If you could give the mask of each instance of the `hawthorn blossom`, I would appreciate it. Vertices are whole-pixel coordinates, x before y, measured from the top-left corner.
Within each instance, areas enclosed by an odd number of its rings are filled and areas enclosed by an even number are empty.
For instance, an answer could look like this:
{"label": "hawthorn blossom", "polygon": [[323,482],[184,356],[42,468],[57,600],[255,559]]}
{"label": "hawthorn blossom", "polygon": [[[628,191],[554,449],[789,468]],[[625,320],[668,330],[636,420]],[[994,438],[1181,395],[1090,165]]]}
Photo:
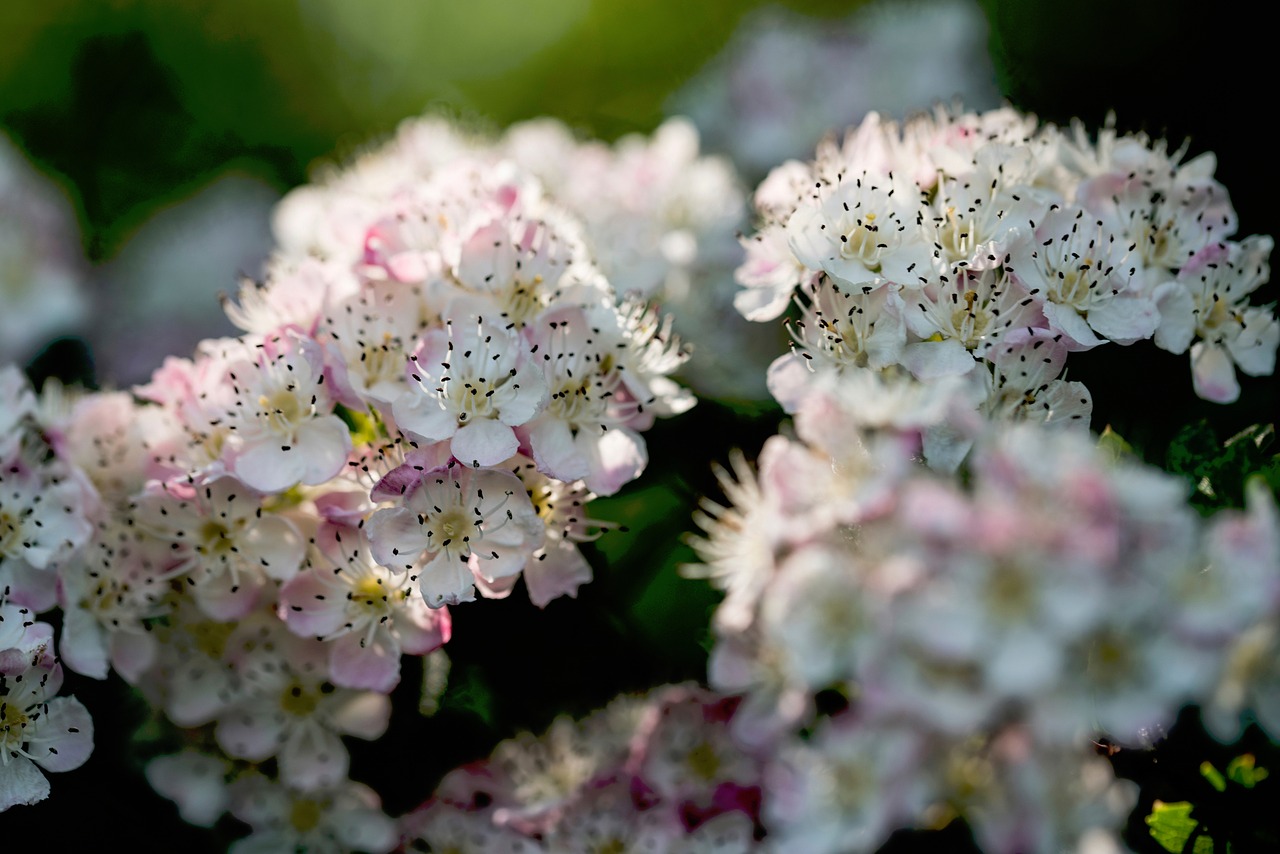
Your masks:
{"label": "hawthorn blossom", "polygon": [[392,404],[397,425],[409,434],[433,442],[449,440],[453,456],[464,464],[489,467],[510,458],[520,446],[513,428],[529,421],[543,408],[547,394],[541,374],[528,364],[521,338],[515,333],[486,322],[481,316],[446,321],[445,329],[426,332],[419,347],[410,356],[407,371],[413,385]]}
{"label": "hawthorn blossom", "polygon": [[178,563],[172,571],[185,574],[202,609],[216,619],[236,619],[251,611],[267,578],[284,580],[296,573],[302,561],[305,547],[294,525],[284,516],[262,512],[262,496],[235,478],[222,476],[202,482],[169,482],[152,484],[134,506],[134,518],[139,528],[167,541]]}
{"label": "hawthorn blossom", "polygon": [[520,481],[508,472],[489,469],[472,470],[457,464],[423,472],[402,496],[403,506],[378,509],[369,519],[366,529],[373,557],[383,566],[408,573],[431,608],[473,600],[476,582],[492,584],[519,572],[544,539],[543,525]]}
{"label": "hawthorn blossom", "polygon": [[332,686],[328,681],[327,652],[321,640],[296,638],[273,616],[261,611],[254,619],[245,619],[229,634],[224,655],[234,675],[234,692],[229,703],[218,712],[214,734],[218,744],[229,756],[256,762],[276,756],[282,783],[299,790],[314,790],[336,785],[346,777],[350,756],[339,735],[350,735],[371,741],[383,735],[389,722],[390,701],[384,694]]}
{"label": "hawthorn blossom", "polygon": [[0,614],[5,625],[0,626],[0,643],[20,642],[17,647],[0,649],[0,812],[16,805],[37,803],[49,795],[51,785],[39,770],[55,773],[74,770],[87,760],[93,749],[93,723],[85,707],[75,698],[56,696],[63,682],[62,670],[53,657],[49,631],[45,639],[33,644],[34,637],[21,640],[11,637],[13,623],[22,618],[19,609],[12,605],[0,603]]}
{"label": "hawthorn blossom", "polygon": [[1086,349],[1101,343],[1103,338],[1125,345],[1152,337],[1160,320],[1155,304],[1132,279],[1136,271],[1127,244],[1100,219],[1093,220],[1084,210],[1051,207],[1048,214],[1036,225],[1034,232],[1011,245],[1008,267],[1038,302],[1051,328],[1065,336],[1072,349]]}
{"label": "hawthorn blossom", "polygon": [[1255,236],[1238,243],[1216,243],[1196,253],[1180,271],[1174,281],[1157,286],[1155,294],[1160,313],[1160,324],[1154,336],[1158,347],[1181,354],[1190,344],[1193,380],[1197,393],[1203,398],[1223,403],[1232,403],[1240,396],[1235,367],[1252,376],[1270,375],[1274,370],[1277,348],[1280,344],[1280,324],[1269,309],[1248,304],[1249,295],[1269,279],[1269,258],[1274,245],[1272,238]]}
{"label": "hawthorn blossom", "polygon": [[329,646],[329,673],[336,686],[389,693],[399,681],[401,654],[424,655],[441,646],[450,636],[450,621],[447,609],[431,610],[421,596],[414,596],[408,574],[398,574],[373,562],[368,542],[360,529],[329,524],[322,527],[317,539],[321,559],[281,586],[279,613],[294,634],[317,637]]}
{"label": "hawthorn blossom", "polygon": [[230,469],[244,484],[262,492],[279,492],[298,483],[319,484],[335,476],[342,467],[351,449],[351,439],[345,423],[332,412],[333,400],[325,384],[325,365],[320,347],[312,340],[287,331],[270,334],[260,343],[231,360],[226,369],[235,396],[226,414],[229,424],[228,452]]}
{"label": "hawthorn blossom", "polygon": [[380,799],[370,787],[344,778],[317,789],[302,789],[270,780],[259,773],[239,777],[229,786],[229,812],[252,828],[250,835],[232,843],[229,850],[235,854],[268,854],[272,852],[301,850],[318,854],[347,854],[352,851],[386,854],[400,842],[395,822],[382,811]]}

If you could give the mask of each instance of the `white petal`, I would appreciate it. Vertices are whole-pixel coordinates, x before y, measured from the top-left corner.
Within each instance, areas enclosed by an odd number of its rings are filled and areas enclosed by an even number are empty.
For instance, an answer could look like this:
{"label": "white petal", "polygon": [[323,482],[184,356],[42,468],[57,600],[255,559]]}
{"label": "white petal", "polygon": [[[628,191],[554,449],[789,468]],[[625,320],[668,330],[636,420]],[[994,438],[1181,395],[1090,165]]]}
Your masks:
{"label": "white petal", "polygon": [[1154,301],[1141,297],[1121,295],[1090,311],[1088,317],[1088,323],[1093,330],[1111,341],[1124,345],[1151,338],[1160,323],[1161,316]]}
{"label": "white petal", "polygon": [[98,620],[82,608],[70,607],[64,613],[63,632],[59,650],[62,662],[73,671],[95,679],[105,679],[108,672],[106,634]]}
{"label": "white petal", "polygon": [[317,725],[303,725],[296,729],[281,748],[278,754],[280,778],[287,785],[298,789],[309,790],[335,785],[347,776],[350,761],[348,752],[339,737]]}
{"label": "white petal", "polygon": [[394,401],[392,408],[393,416],[399,428],[431,442],[441,441],[452,437],[457,429],[456,415],[441,404],[439,397],[432,395],[415,385]]}
{"label": "white petal", "polygon": [[373,513],[365,527],[373,556],[379,564],[400,571],[408,568],[428,545],[428,540],[415,512],[404,508],[384,508]]}
{"label": "white petal", "polygon": [[86,708],[74,697],[57,697],[47,703],[47,713],[40,723],[38,733],[40,738],[29,746],[28,752],[32,760],[49,772],[61,772],[73,770],[83,765],[93,751],[93,722]]}
{"label": "white petal", "polygon": [[1277,347],[1280,343],[1280,324],[1270,310],[1262,307],[1251,307],[1244,310],[1241,334],[1227,340],[1226,344],[1234,360],[1243,372],[1251,376],[1268,376],[1274,372]]}
{"label": "white petal", "polygon": [[1158,347],[1174,354],[1182,354],[1190,345],[1195,335],[1194,300],[1191,294],[1180,282],[1170,281],[1156,287],[1153,294],[1160,316],[1159,324],[1154,335],[1154,341]]}
{"label": "white petal", "polygon": [[47,779],[31,761],[20,755],[0,766],[0,812],[16,805],[29,805],[44,800],[50,794],[50,785]]}
{"label": "white petal", "polygon": [[902,351],[901,362],[918,380],[933,380],[945,376],[965,374],[972,369],[976,363],[972,355],[959,340],[947,339],[941,341],[924,341],[907,345]]}
{"label": "white petal", "polygon": [[469,422],[457,430],[451,442],[451,451],[454,457],[465,465],[474,466],[491,466],[503,462],[515,454],[519,447],[519,442],[512,428],[499,421],[487,418]]}
{"label": "white petal", "polygon": [[1069,350],[1086,350],[1103,343],[1094,333],[1087,322],[1074,308],[1047,301],[1042,305],[1042,310],[1052,329],[1062,334]]}
{"label": "white petal", "polygon": [[544,608],[553,599],[566,595],[574,597],[579,586],[592,580],[592,569],[573,542],[560,539],[553,548],[547,550],[542,560],[529,561],[523,570],[530,601],[539,608]]}

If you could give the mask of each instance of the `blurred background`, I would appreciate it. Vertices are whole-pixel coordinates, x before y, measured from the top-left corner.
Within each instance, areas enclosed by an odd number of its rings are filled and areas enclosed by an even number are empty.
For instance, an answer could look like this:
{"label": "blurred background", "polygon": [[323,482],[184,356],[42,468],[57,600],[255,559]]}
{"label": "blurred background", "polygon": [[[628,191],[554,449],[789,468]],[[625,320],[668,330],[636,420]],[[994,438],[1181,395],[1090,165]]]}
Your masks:
{"label": "blurred background", "polygon": [[[1113,110],[1119,128],[1189,140],[1191,154],[1211,149],[1240,216],[1241,233],[1280,233],[1272,143],[1260,129],[1269,98],[1250,75],[1250,58],[1264,56],[1264,26],[1190,0],[1045,4],[1005,0],[797,0],[768,4],[754,0],[377,0],[17,0],[0,5],[0,357],[26,364],[32,376],[122,388],[144,379],[166,354],[186,355],[200,338],[233,333],[216,300],[257,270],[272,246],[269,223],[274,202],[312,173],[385,139],[403,119],[430,111],[491,131],[535,116],[556,116],[584,135],[610,139],[655,128],[667,115],[688,115],[699,126],[705,150],[733,157],[747,189],[787,157],[808,158],[822,133],[854,123],[872,108],[894,117],[957,98],[976,110],[1008,101],[1058,123],[1077,115],[1095,128]],[[726,458],[726,436],[751,454],[778,425],[775,409],[709,402],[648,434],[654,465],[640,482],[595,510],[601,517],[627,520],[633,533],[604,539],[592,555],[599,578],[579,596],[538,611],[516,597],[456,613],[453,669],[441,712],[424,729],[410,689],[385,743],[356,757],[352,775],[380,788],[393,814],[424,800],[444,769],[479,756],[520,727],[544,728],[557,711],[585,712],[620,691],[704,675],[707,613],[716,596],[702,583],[680,580],[675,567],[692,557],[683,540],[698,496],[715,492],[708,462]],[[215,834],[182,826],[170,804],[151,794],[139,772],[142,757],[174,745],[119,685],[68,681],[95,714],[98,750],[83,770],[55,777],[50,801],[0,816],[0,826],[69,844],[108,832],[133,850],[221,850],[235,828]],[[1101,416],[1157,458],[1178,426],[1208,417],[1224,437],[1274,413],[1276,384],[1270,379],[1246,381],[1242,404],[1226,410],[1194,399],[1185,358],[1101,349],[1072,359]]]}

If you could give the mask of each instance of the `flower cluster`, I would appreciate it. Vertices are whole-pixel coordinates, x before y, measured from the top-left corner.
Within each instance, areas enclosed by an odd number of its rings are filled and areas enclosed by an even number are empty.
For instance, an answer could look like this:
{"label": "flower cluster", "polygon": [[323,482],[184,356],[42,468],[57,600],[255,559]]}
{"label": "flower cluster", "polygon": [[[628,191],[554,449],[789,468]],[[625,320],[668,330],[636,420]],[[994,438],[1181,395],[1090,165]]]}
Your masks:
{"label": "flower cluster", "polygon": [[[63,682],[63,668],[56,655],[53,627],[35,617],[54,606],[58,595],[60,568],[72,562],[90,538],[98,499],[94,489],[67,457],[67,449],[49,411],[42,408],[21,373],[11,367],[0,368],[0,811],[19,804],[32,804],[49,796],[50,784],[35,766],[53,773],[75,769],[85,762],[93,749],[93,725],[86,708],[75,698],[57,696]],[[74,626],[64,624],[62,651],[71,658],[80,650]]]}
{"label": "flower cluster", "polygon": [[[388,850],[399,838],[371,792],[347,779],[350,760],[344,737],[377,739],[386,731],[403,655],[432,655],[451,637],[450,605],[511,595],[521,577],[535,605],[575,592],[592,574],[578,547],[609,527],[591,518],[585,505],[597,494],[612,494],[642,473],[648,458],[642,434],[656,418],[687,410],[694,398],[669,377],[688,356],[656,309],[637,294],[621,299],[589,251],[582,225],[526,170],[493,150],[445,150],[425,143],[413,125],[392,145],[329,181],[295,191],[279,211],[280,244],[261,281],[247,282],[224,309],[244,335],[201,342],[192,358],[169,357],[146,385],[124,392],[65,395],[48,385],[40,402],[16,369],[0,373],[0,558],[0,579],[9,589],[6,608],[34,614],[59,606],[63,613],[62,661],[80,674],[101,679],[113,670],[135,687],[200,749],[156,760],[150,777],[194,822],[210,824],[228,811],[255,829],[246,851],[301,844],[309,850]],[[31,756],[53,771],[74,766],[88,751],[69,748],[53,763],[41,750],[57,741],[43,720],[63,725],[71,701],[52,700],[61,672],[40,625],[4,642],[18,650],[0,678],[10,696],[5,757]]]}
{"label": "flower cluster", "polygon": [[[872,851],[896,825],[925,824],[941,804],[971,819],[987,851],[1058,850],[1093,821],[1109,827],[1115,815],[1061,812],[1086,805],[1058,789],[1062,762],[1097,765],[1079,748],[1100,732],[1121,744],[1138,745],[1158,736],[1184,703],[1211,700],[1229,657],[1251,626],[1274,626],[1280,595],[1271,548],[1280,532],[1262,492],[1250,517],[1217,519],[1206,532],[1186,504],[1182,481],[1134,463],[1111,460],[1084,437],[1023,424],[993,428],[977,446],[965,470],[964,485],[911,463],[910,430],[878,443],[853,421],[821,426],[877,448],[858,465],[833,457],[807,421],[799,421],[800,442],[775,436],[762,450],[757,477],[744,468],[727,485],[732,507],[708,506],[703,570],[728,590],[716,617],[710,680],[717,690],[746,695],[733,726],[744,743],[795,753],[801,778],[847,773],[866,783],[857,810],[849,788],[839,803],[806,796],[770,815],[770,834],[803,834],[807,851],[843,850],[834,841],[856,835]],[[832,691],[850,705],[808,742],[795,747],[792,732],[813,723],[814,697]],[[1101,797],[1108,787],[1087,786],[1080,792]]]}
{"label": "flower cluster", "polygon": [[[1006,108],[976,115],[939,110],[897,124],[872,114],[842,140],[823,143],[812,163],[790,161],[775,169],[753,196],[761,227],[745,243],[748,258],[738,271],[738,309],[753,321],[778,317],[795,298],[802,317],[791,326],[795,350],[771,369],[770,388],[786,407],[800,395],[810,374],[796,367],[902,369],[924,381],[960,376],[970,388],[970,410],[1019,410],[1020,417],[1050,421],[1088,415],[1092,403],[1083,387],[1064,389],[1064,356],[1110,343],[1125,345],[1148,339],[1173,354],[1190,351],[1195,392],[1207,400],[1231,403],[1240,393],[1235,369],[1256,377],[1273,372],[1280,327],[1270,308],[1250,305],[1250,294],[1268,280],[1271,237],[1234,238],[1238,221],[1224,187],[1215,180],[1212,153],[1185,160],[1185,152],[1141,136],[1122,136],[1107,127],[1092,141],[1080,125],[1068,133]],[[1027,338],[1052,349],[1051,361],[1018,375]]]}
{"label": "flower cluster", "polygon": [[489,759],[458,769],[445,778],[432,799],[402,820],[412,850],[481,852],[626,851],[741,854],[765,850],[756,840],[764,765],[732,742],[729,727],[737,702],[691,686],[665,686],[644,697],[622,697],[580,722],[560,716],[540,738],[527,734],[499,744]]}
{"label": "flower cluster", "polygon": [[802,318],[790,324],[795,346],[770,369],[770,388],[794,419],[794,438],[770,438],[754,471],[739,457],[721,479],[729,504],[704,503],[700,574],[727,591],[714,617],[711,688],[744,697],[731,725],[737,742],[771,756],[761,814],[770,839],[788,850],[873,851],[898,826],[937,827],[962,815],[986,851],[1008,852],[1110,845],[1130,799],[1091,739],[1141,746],[1159,737],[1185,702],[1204,704],[1217,730],[1234,736],[1245,708],[1272,720],[1280,531],[1269,491],[1257,484],[1247,514],[1225,513],[1205,523],[1188,507],[1185,482],[1102,448],[1088,436],[1090,392],[1062,375],[1070,352],[1149,338],[1175,353],[1191,348],[1196,390],[1225,402],[1237,394],[1233,363],[1251,375],[1271,372],[1280,328],[1270,310],[1248,305],[1248,296],[1267,276],[1268,237],[1231,242],[1236,220],[1207,155],[1185,163],[1161,144],[1104,130],[1096,144],[1005,110],[980,115],[937,113],[893,126],[872,116],[839,145],[827,143],[813,164],[788,163],[773,172],[754,197],[764,224],[748,245],[738,306],[751,319],[777,317],[794,295]]}
{"label": "flower cluster", "polygon": [[[463,159],[471,163],[473,171],[495,174],[515,168],[535,177],[555,204],[575,219],[575,228],[562,221],[545,223],[542,233],[527,235],[523,251],[535,253],[528,258],[496,258],[498,264],[524,264],[529,281],[549,271],[529,264],[550,263],[556,269],[585,251],[618,295],[657,302],[672,312],[676,332],[686,339],[703,342],[692,361],[672,366],[704,393],[720,397],[763,397],[756,367],[740,358],[752,349],[742,341],[761,338],[764,331],[747,324],[725,325],[735,292],[729,274],[741,255],[735,235],[742,226],[743,192],[731,166],[725,159],[699,155],[698,133],[688,121],[671,118],[650,136],[628,135],[611,146],[597,141],[580,141],[561,123],[550,118],[515,124],[497,139],[469,132],[445,119],[424,118],[405,122],[387,146],[318,185],[292,192],[278,208],[274,224],[284,253],[298,257],[317,254],[347,258],[353,263],[365,260],[362,227],[377,210],[385,216],[384,201],[406,182],[419,180]],[[409,225],[385,251],[394,253],[437,238],[421,225]],[[473,278],[491,273],[476,257],[466,267]],[[494,288],[463,279],[463,287],[484,293]],[[512,306],[518,317],[540,307]],[[504,298],[527,302],[528,295],[520,291]],[[407,264],[410,256],[401,256],[396,263]]]}

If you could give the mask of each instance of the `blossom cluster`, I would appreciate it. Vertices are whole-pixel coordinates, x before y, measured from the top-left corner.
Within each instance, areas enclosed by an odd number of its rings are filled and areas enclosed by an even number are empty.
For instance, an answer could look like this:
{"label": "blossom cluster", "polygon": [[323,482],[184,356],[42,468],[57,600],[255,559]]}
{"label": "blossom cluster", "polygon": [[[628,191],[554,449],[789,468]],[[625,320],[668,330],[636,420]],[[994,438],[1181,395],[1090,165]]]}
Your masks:
{"label": "blossom cluster", "polygon": [[642,697],[623,696],[581,721],[558,717],[542,736],[522,735],[499,744],[488,759],[457,769],[446,777],[431,800],[401,820],[411,850],[476,852],[639,851],[672,854],[743,854],[767,849],[756,841],[764,763],[735,744],[728,730],[737,702],[689,685],[661,687]]}
{"label": "blossom cluster", "polygon": [[[52,773],[72,770],[86,762],[93,748],[93,723],[85,707],[75,698],[57,696],[63,684],[63,666],[57,658],[53,627],[36,617],[53,606],[58,592],[58,569],[89,539],[92,529],[89,520],[98,496],[67,458],[59,435],[47,429],[34,394],[16,368],[0,368],[0,812],[15,805],[36,803],[48,796],[51,786],[36,766]],[[64,633],[64,654],[68,642]]]}
{"label": "blossom cluster", "polygon": [[[668,119],[651,136],[627,135],[612,145],[593,140],[579,141],[563,123],[548,118],[514,124],[495,140],[440,117],[406,121],[386,146],[317,184],[291,192],[276,211],[275,227],[283,252],[299,257],[314,253],[349,256],[364,252],[363,235],[354,233],[398,186],[460,160],[469,160],[477,171],[517,168],[538,180],[555,204],[572,215],[579,227],[570,234],[562,223],[539,240],[578,241],[572,252],[586,252],[617,294],[658,303],[671,312],[675,331],[686,340],[702,341],[693,359],[677,367],[679,373],[701,392],[716,397],[762,397],[757,367],[740,357],[753,349],[744,342],[764,338],[764,331],[747,324],[725,324],[736,291],[728,273],[741,257],[736,236],[743,224],[744,194],[731,164],[723,158],[700,155],[698,133],[686,119]],[[388,247],[394,253],[430,236],[405,232],[405,245]]]}
{"label": "blossom cluster", "polygon": [[[425,126],[414,125],[383,151],[371,153],[327,184],[301,188],[285,200],[278,215],[280,245],[260,281],[248,281],[224,307],[242,336],[202,341],[191,358],[169,357],[147,383],[127,392],[69,395],[47,384],[40,399],[13,368],[0,375],[0,456],[5,460],[0,573],[11,602],[36,614],[59,606],[63,617],[62,662],[87,677],[122,676],[202,749],[153,765],[152,781],[202,824],[229,811],[255,828],[246,850],[279,844],[278,833],[292,833],[313,851],[331,845],[386,851],[396,839],[372,792],[348,780],[349,756],[343,737],[378,739],[386,730],[403,655],[430,656],[449,640],[453,604],[511,595],[520,579],[535,605],[575,592],[592,574],[578,547],[607,529],[585,507],[596,494],[612,494],[643,472],[648,454],[642,434],[656,418],[687,410],[694,397],[669,377],[688,355],[656,308],[640,294],[620,296],[593,257],[582,225],[530,172],[492,148],[450,149],[418,138]],[[369,817],[347,829],[370,836],[357,846],[331,820],[345,804]],[[270,760],[275,779],[254,769]]]}
{"label": "blossom cluster", "polygon": [[691,568],[727,591],[713,619],[712,689],[744,697],[731,726],[739,743],[777,758],[775,798],[765,794],[768,839],[806,852],[875,850],[895,827],[936,827],[962,815],[986,851],[1107,850],[1130,800],[1091,740],[1141,746],[1159,738],[1184,703],[1200,703],[1223,737],[1238,735],[1241,710],[1274,720],[1276,619],[1280,611],[1280,529],[1271,492],[1259,482],[1251,488],[1247,512],[1225,511],[1206,523],[1188,507],[1185,482],[1101,446],[1088,436],[1091,394],[1063,373],[1070,352],[1152,338],[1167,351],[1192,351],[1193,382],[1201,396],[1226,403],[1239,393],[1234,368],[1257,375],[1272,371],[1280,328],[1270,308],[1248,305],[1249,294],[1268,278],[1269,237],[1232,242],[1236,219],[1207,154],[1190,161],[1145,137],[1067,135],[1007,109],[979,115],[938,111],[897,125],[870,117],[840,144],[826,142],[812,164],[788,163],[772,172],[754,196],[763,225],[747,243],[737,307],[754,320],[774,318],[796,301],[792,350],[770,368],[770,389],[794,420],[794,435],[769,439],[754,471],[739,457],[721,479],[729,505],[704,503],[701,565]]}
{"label": "blossom cluster", "polygon": [[[801,367],[900,369],[923,381],[963,376],[971,409],[1049,422],[1089,416],[1092,400],[1086,389],[1063,379],[1066,355],[1111,343],[1126,345],[1150,339],[1169,353],[1190,352],[1194,389],[1204,399],[1230,403],[1240,395],[1236,369],[1254,377],[1273,373],[1280,328],[1270,307],[1251,305],[1249,296],[1269,278],[1270,236],[1235,237],[1238,221],[1225,189],[1214,177],[1216,161],[1210,152],[1191,159],[1161,141],[1104,128],[1093,140],[1079,124],[1069,132],[1006,108],[977,114],[938,109],[899,124],[871,114],[839,143],[829,138],[811,162],[790,161],[774,169],[753,195],[760,228],[745,243],[748,258],[738,271],[738,309],[751,320],[775,319],[795,300],[801,318],[791,325],[795,352],[772,367],[769,387],[789,411],[812,374]],[[1052,354],[1042,366],[1024,350],[1029,339]],[[937,452],[942,466],[957,464],[953,447]]]}
{"label": "blossom cluster", "polygon": [[[757,476],[742,466],[736,480],[726,478],[731,507],[708,506],[703,570],[728,590],[714,620],[717,641],[711,664],[712,688],[746,697],[733,725],[742,742],[794,754],[800,790],[838,774],[866,784],[827,799],[816,790],[777,807],[768,831],[811,851],[835,851],[855,837],[871,851],[897,826],[926,825],[942,806],[969,819],[987,851],[1062,850],[1085,828],[1117,823],[1106,807],[1110,786],[1090,784],[1071,794],[1064,765],[1081,766],[1081,778],[1108,783],[1110,770],[1084,747],[1099,734],[1131,747],[1155,740],[1186,702],[1210,703],[1247,632],[1274,625],[1280,606],[1274,547],[1280,532],[1268,491],[1258,490],[1248,517],[1218,517],[1206,528],[1186,505],[1183,481],[1133,462],[1111,459],[1084,435],[1029,425],[994,426],[974,449],[961,484],[915,463],[920,430],[884,428],[879,435],[828,408],[823,421],[797,420],[798,440],[774,436],[762,449]],[[849,707],[821,725],[813,739],[796,744],[795,731],[814,724],[815,696],[839,695]],[[838,434],[859,450],[833,449],[825,441]],[[1240,703],[1223,717],[1236,722]]]}

